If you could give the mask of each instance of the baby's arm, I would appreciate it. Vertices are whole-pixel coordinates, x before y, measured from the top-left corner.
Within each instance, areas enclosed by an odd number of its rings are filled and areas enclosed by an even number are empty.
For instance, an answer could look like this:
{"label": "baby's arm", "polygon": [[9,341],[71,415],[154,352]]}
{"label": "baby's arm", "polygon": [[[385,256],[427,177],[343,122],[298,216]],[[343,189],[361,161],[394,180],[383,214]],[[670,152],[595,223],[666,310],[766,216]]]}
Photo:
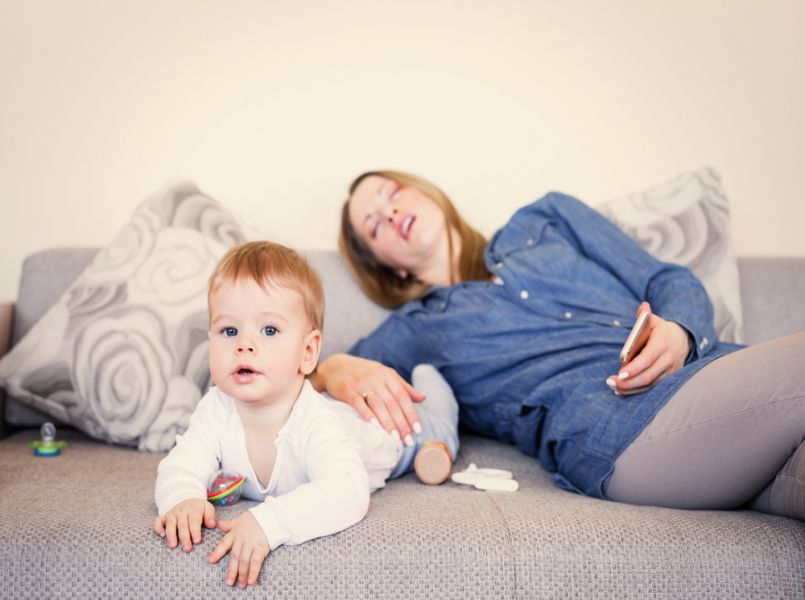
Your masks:
{"label": "baby's arm", "polygon": [[184,551],[191,551],[193,543],[201,543],[201,528],[202,522],[207,528],[215,527],[215,511],[212,505],[206,501],[206,482],[209,476],[218,466],[219,460],[214,411],[214,400],[209,394],[202,399],[191,417],[189,427],[183,435],[177,437],[177,444],[159,464],[155,490],[155,499],[159,514],[152,525],[156,534],[165,538],[168,546],[174,549],[180,541]]}
{"label": "baby's arm", "polygon": [[346,429],[340,417],[328,409],[325,413],[318,413],[305,426],[295,447],[304,464],[309,481],[280,496],[271,497],[250,510],[264,531],[272,549],[284,543],[298,544],[314,538],[338,532],[355,524],[363,518],[368,510],[370,489],[367,469],[360,455],[360,444]]}
{"label": "baby's arm", "polygon": [[344,429],[340,417],[329,411],[315,415],[299,433],[294,450],[298,452],[305,466],[309,481],[280,496],[271,497],[234,520],[220,522],[219,526],[226,534],[210,555],[209,562],[216,563],[229,552],[230,560],[227,571],[227,585],[234,585],[236,579],[241,588],[255,583],[263,563],[270,551],[285,543],[296,544],[346,529],[361,520],[369,508],[369,481],[366,468],[360,457],[358,442]]}

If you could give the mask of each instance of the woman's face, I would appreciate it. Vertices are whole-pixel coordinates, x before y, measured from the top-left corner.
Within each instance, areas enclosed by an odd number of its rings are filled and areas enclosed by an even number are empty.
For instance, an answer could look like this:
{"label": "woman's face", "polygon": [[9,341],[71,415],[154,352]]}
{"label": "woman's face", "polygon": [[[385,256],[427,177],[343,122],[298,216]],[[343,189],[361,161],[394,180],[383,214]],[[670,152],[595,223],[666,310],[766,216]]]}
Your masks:
{"label": "woman's face", "polygon": [[409,273],[426,283],[449,283],[449,269],[447,231],[445,217],[440,207],[429,197],[417,189],[401,185],[395,181],[378,175],[371,175],[361,181],[350,198],[348,208],[350,221],[358,236],[381,262],[395,270],[403,277]]}

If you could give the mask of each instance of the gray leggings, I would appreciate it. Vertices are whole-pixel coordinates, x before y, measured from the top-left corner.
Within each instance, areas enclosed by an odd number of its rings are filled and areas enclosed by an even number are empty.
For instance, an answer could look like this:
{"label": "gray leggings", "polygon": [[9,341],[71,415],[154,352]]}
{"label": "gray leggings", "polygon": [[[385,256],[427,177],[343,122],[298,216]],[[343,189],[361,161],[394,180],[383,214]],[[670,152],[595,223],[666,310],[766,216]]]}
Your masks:
{"label": "gray leggings", "polygon": [[605,494],[608,498],[629,503],[693,509],[730,509],[746,506],[761,511],[805,520],[805,332],[749,347],[716,360],[699,371],[671,398],[639,436],[617,460]]}

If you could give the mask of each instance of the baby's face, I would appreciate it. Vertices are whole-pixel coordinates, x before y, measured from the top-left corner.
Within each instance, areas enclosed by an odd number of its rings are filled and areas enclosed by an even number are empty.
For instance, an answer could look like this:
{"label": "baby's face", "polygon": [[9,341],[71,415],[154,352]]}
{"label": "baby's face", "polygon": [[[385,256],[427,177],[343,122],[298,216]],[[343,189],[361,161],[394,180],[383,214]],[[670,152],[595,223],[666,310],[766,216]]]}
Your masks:
{"label": "baby's face", "polygon": [[[263,289],[256,282],[243,280],[223,284],[210,298],[210,367],[213,383],[225,393],[240,401],[251,403],[257,406],[267,405],[297,393],[302,380],[312,369],[310,352],[318,353],[318,346],[311,350],[310,335],[319,335],[317,331],[313,331],[304,310],[302,296],[297,292],[287,288],[273,286]],[[313,356],[313,367],[317,357]]]}

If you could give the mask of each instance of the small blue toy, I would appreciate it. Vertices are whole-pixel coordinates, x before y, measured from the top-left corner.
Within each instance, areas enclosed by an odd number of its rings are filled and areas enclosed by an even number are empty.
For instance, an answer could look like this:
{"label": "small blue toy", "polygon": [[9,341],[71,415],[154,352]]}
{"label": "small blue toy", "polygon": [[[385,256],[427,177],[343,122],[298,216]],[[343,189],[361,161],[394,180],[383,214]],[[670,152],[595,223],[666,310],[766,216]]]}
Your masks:
{"label": "small blue toy", "polygon": [[56,432],[56,428],[51,422],[45,422],[40,429],[40,440],[31,442],[30,445],[33,449],[34,455],[44,457],[61,455],[61,449],[66,447],[67,443],[62,441],[55,441]]}
{"label": "small blue toy", "polygon": [[220,469],[214,473],[210,480],[207,490],[207,500],[219,506],[228,506],[234,504],[240,499],[242,492],[242,488],[245,478],[244,476],[235,472],[224,469]]}

